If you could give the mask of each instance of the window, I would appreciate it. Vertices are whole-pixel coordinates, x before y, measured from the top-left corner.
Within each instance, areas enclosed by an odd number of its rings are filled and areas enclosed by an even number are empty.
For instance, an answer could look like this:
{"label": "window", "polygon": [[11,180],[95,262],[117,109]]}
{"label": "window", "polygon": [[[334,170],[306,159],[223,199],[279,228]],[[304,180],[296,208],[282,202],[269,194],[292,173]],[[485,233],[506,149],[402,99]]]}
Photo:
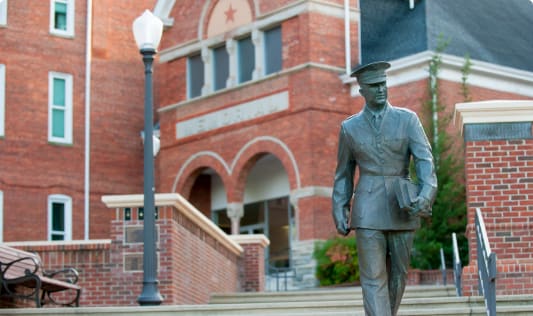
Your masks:
{"label": "window", "polygon": [[50,195],[48,199],[48,240],[54,241],[55,240],[72,240],[72,201],[70,197],[65,195]]}
{"label": "window", "polygon": [[6,26],[7,24],[7,4],[8,0],[2,0],[4,1],[0,1],[0,26]]}
{"label": "window", "polygon": [[241,83],[248,81],[252,79],[252,75],[255,67],[255,55],[254,46],[251,37],[247,37],[238,41],[237,57],[238,61],[238,82]]}
{"label": "window", "polygon": [[74,36],[74,0],[51,0],[50,11],[50,33],[63,36]]}
{"label": "window", "polygon": [[188,57],[187,67],[188,81],[187,79],[188,87],[188,97],[189,99],[201,96],[202,92],[202,88],[204,84],[204,65],[202,60],[201,53],[193,56]]}
{"label": "window", "polygon": [[280,71],[282,68],[282,60],[281,31],[281,27],[279,26],[268,30],[264,32],[265,54],[265,75]]}
{"label": "window", "polygon": [[225,46],[221,46],[213,49],[213,65],[214,81],[213,86],[215,91],[226,88],[226,85],[229,74],[229,56]]}
{"label": "window", "polygon": [[0,137],[3,137],[5,134],[5,93],[6,89],[5,88],[5,65],[1,64],[0,65]]}
{"label": "window", "polygon": [[52,142],[71,144],[72,142],[72,75],[51,72],[49,75],[49,118],[48,139]]}

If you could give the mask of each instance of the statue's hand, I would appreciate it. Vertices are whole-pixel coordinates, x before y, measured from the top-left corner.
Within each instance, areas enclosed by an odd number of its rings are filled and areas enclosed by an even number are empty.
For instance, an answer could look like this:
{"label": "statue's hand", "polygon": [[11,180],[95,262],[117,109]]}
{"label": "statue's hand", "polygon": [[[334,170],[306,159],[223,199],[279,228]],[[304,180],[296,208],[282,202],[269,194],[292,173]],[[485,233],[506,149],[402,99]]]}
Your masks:
{"label": "statue's hand", "polygon": [[336,228],[338,233],[344,236],[346,236],[349,234],[350,230],[349,228],[346,220],[339,222]]}
{"label": "statue's hand", "polygon": [[418,196],[414,202],[413,204],[413,208],[411,212],[412,215],[415,215],[424,218],[428,218],[432,216],[431,205],[430,201],[424,197]]}

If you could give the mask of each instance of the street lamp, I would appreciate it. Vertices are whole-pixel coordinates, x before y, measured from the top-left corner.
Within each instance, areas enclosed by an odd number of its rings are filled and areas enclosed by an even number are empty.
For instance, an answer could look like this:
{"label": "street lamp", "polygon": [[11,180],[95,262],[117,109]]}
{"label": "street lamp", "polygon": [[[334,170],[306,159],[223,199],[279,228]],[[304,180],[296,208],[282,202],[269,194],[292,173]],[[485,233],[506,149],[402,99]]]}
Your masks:
{"label": "street lamp", "polygon": [[155,209],[154,165],[153,142],[153,109],[152,64],[162,35],[163,27],[163,22],[147,10],[133,22],[133,31],[135,40],[142,56],[145,68],[145,91],[144,114],[144,212],[143,243],[144,241],[143,260],[143,289],[137,301],[141,305],[160,305],[163,300],[158,289],[156,248]]}

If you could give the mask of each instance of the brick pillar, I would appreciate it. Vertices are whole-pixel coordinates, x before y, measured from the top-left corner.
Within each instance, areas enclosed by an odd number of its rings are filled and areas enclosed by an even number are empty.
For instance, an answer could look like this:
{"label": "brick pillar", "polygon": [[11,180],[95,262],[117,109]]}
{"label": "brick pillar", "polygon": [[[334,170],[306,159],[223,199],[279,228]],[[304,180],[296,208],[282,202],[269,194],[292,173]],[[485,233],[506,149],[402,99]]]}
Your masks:
{"label": "brick pillar", "polygon": [[533,101],[489,101],[456,104],[456,117],[462,127],[465,144],[465,172],[467,188],[467,237],[469,241],[469,265],[463,269],[463,291],[465,295],[478,295],[478,286],[476,243],[474,221],[476,208],[480,209],[486,225],[488,237],[492,250],[497,256],[497,294],[533,294],[533,288],[533,218],[533,134],[532,130],[533,112]]}
{"label": "brick pillar", "polygon": [[240,265],[240,281],[241,291],[248,292],[261,292],[265,290],[265,281],[266,277],[265,268],[265,249],[270,243],[266,236],[261,234],[255,235],[231,235],[230,238],[242,247],[244,251],[241,264]]}

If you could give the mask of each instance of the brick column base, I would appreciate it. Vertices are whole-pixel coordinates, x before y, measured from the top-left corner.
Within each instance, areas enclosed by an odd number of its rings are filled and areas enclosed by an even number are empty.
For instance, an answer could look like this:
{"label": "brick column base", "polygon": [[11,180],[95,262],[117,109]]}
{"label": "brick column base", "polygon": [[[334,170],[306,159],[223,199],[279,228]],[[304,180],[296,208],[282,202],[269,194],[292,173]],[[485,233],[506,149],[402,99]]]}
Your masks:
{"label": "brick column base", "polygon": [[229,237],[243,248],[244,252],[241,258],[242,262],[240,264],[240,290],[246,292],[260,292],[265,290],[265,280],[266,276],[265,267],[265,249],[270,243],[266,236],[261,234],[255,235],[232,235]]}

